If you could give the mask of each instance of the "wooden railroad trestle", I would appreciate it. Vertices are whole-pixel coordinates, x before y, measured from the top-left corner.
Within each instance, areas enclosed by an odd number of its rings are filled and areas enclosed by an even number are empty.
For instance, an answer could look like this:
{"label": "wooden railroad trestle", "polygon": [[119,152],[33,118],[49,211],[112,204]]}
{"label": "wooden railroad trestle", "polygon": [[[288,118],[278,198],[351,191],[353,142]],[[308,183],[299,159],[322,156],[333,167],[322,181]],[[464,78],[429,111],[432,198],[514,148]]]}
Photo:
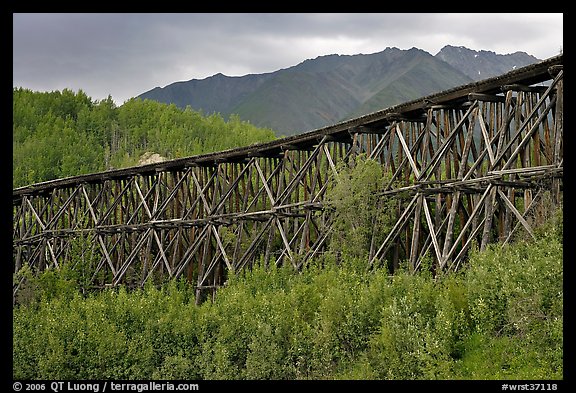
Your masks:
{"label": "wooden railroad trestle", "polygon": [[[457,270],[474,241],[482,249],[493,241],[508,242],[520,228],[533,235],[531,215],[543,201],[561,202],[563,182],[563,55],[497,77],[456,88],[321,129],[267,143],[154,164],[50,181],[13,190],[13,264],[14,274],[27,264],[34,272],[59,267],[65,260],[81,261],[95,286],[142,285],[149,279],[186,277],[197,286],[197,301],[223,284],[228,274],[240,271],[258,260],[279,265],[288,263],[298,270],[328,245],[331,214],[322,202],[341,161],[362,153],[379,162],[393,177],[379,195],[384,199],[402,192],[395,225],[370,256],[368,266],[381,265],[384,260],[405,261],[410,269],[417,270],[424,255],[432,255],[436,269]],[[17,278],[13,288],[14,297],[23,281]]]}

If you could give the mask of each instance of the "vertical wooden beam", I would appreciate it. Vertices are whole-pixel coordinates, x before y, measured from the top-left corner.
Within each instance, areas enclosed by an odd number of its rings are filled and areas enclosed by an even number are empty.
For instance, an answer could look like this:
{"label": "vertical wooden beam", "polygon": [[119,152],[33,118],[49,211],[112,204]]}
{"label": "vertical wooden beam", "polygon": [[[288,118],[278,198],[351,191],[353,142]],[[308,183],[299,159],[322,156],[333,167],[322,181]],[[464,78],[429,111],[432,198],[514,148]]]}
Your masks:
{"label": "vertical wooden beam", "polygon": [[[556,85],[556,99],[555,116],[554,135],[553,164],[557,166],[561,165],[563,154],[562,150],[563,134],[563,73],[562,69],[557,77],[558,81]],[[552,194],[554,203],[558,204],[561,198],[560,185],[560,179],[555,178],[553,181],[553,189]]]}
{"label": "vertical wooden beam", "polygon": [[412,241],[410,251],[410,260],[409,267],[412,272],[416,270],[417,263],[417,259],[419,254],[419,239],[421,228],[421,211],[423,202],[425,198],[423,194],[420,194],[416,206],[414,216],[414,223],[412,235]]}
{"label": "vertical wooden beam", "polygon": [[492,225],[494,208],[492,207],[494,206],[497,189],[496,187],[491,187],[490,195],[488,197],[485,202],[486,203],[485,210],[485,219],[484,226],[480,248],[481,251],[485,250],[488,243],[491,242],[492,236],[491,231],[492,233]]}

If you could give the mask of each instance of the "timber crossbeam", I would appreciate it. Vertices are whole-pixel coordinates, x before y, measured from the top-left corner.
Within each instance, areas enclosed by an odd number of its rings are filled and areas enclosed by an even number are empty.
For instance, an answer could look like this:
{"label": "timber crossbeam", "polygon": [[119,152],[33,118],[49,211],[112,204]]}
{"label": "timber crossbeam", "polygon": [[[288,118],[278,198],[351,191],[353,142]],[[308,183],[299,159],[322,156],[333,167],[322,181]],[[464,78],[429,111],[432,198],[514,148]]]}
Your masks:
{"label": "timber crossbeam", "polygon": [[49,181],[13,189],[13,271],[16,277],[13,292],[15,301],[24,279],[17,275],[25,265],[35,272],[58,268],[70,260],[90,272],[94,289],[124,284],[136,286],[182,277],[196,285],[198,303],[224,283],[229,276],[260,262],[269,265],[289,264],[298,270],[330,248],[334,209],[325,202],[345,167],[352,165],[354,157],[362,156],[377,161],[389,176],[376,195],[380,202],[394,201],[396,222],[385,235],[374,231],[367,266],[372,269],[381,266],[393,271],[404,265],[417,272],[423,259],[432,256],[434,271],[459,269],[473,243],[482,248],[499,241],[505,244],[522,232],[533,237],[540,210],[562,202],[563,178],[563,58],[558,56],[503,75],[445,91],[307,133],[261,144],[147,165]]}

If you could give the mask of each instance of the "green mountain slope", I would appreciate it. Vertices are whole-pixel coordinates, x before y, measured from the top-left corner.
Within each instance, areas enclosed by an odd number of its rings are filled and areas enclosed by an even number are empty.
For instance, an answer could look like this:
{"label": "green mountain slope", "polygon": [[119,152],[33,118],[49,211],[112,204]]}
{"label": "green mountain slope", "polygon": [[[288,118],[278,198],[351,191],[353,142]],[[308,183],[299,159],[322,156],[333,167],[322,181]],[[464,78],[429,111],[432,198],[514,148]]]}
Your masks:
{"label": "green mountain slope", "polygon": [[471,79],[457,70],[445,63],[437,61],[435,57],[419,54],[409,61],[401,68],[396,69],[386,80],[376,86],[380,89],[354,111],[350,113],[348,118],[356,117],[431,94],[450,88],[470,83]]}
{"label": "green mountain slope", "polygon": [[259,127],[271,128],[279,135],[290,135],[324,127],[346,119],[356,117],[437,92],[472,82],[477,79],[470,75],[480,68],[485,73],[511,69],[529,64],[538,60],[521,52],[511,55],[497,55],[485,51],[479,52],[447,46],[435,56],[416,48],[405,50],[390,47],[378,53],[351,55],[327,55],[307,60],[295,66],[264,74],[230,77],[220,74],[201,80],[174,83],[163,88],[156,88],[141,94],[140,98],[175,104],[182,108],[188,106],[208,114],[216,112],[226,117],[233,114]]}

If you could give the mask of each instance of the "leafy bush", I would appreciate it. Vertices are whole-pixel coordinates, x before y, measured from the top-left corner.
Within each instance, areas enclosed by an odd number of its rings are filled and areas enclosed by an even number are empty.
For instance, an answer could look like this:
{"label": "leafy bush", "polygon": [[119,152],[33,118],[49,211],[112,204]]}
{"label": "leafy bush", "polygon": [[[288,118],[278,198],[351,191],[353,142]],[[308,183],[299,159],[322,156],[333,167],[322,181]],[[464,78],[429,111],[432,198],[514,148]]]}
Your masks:
{"label": "leafy bush", "polygon": [[385,199],[377,196],[377,191],[382,189],[390,179],[391,175],[384,172],[382,166],[376,161],[367,158],[364,153],[351,158],[349,162],[341,162],[338,167],[338,176],[334,178],[334,187],[327,192],[325,203],[328,208],[334,211],[333,215],[332,232],[329,251],[337,255],[342,255],[343,259],[366,258],[371,248],[371,242],[373,237],[377,243],[383,241],[385,236],[395,223],[394,207],[396,202],[394,198]]}
{"label": "leafy bush", "polygon": [[46,287],[53,296],[41,296],[38,302],[14,307],[13,378],[43,379],[424,379],[561,379],[563,375],[563,330],[562,244],[557,227],[543,232],[536,241],[489,247],[485,252],[473,252],[465,271],[432,279],[429,275],[399,272],[391,276],[383,269],[369,272],[355,268],[355,263],[336,265],[326,262],[314,264],[296,275],[289,267],[267,269],[261,265],[232,278],[218,292],[215,301],[195,306],[192,286],[183,282],[172,282],[159,289],[151,285],[131,292],[121,288],[86,294],[52,291],[59,272],[45,273],[38,285]]}

